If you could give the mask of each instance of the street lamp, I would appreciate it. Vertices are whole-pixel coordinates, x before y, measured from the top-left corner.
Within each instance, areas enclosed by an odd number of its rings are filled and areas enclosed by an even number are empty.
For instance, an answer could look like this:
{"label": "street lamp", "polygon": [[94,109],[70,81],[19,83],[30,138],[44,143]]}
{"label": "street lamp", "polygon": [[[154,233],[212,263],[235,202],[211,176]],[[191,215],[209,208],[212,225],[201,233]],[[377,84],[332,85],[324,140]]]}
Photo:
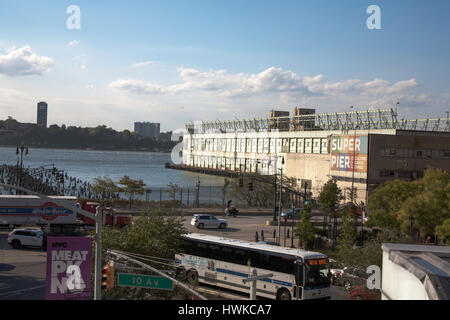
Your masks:
{"label": "street lamp", "polygon": [[[277,170],[280,170],[280,188],[279,199],[279,203],[278,222],[278,245],[280,245],[281,236],[280,238],[281,232],[280,234],[281,229],[281,225],[280,224],[281,220],[282,204],[282,187],[283,171],[283,167]],[[282,161],[281,164],[283,165],[285,164],[284,157],[282,157]]]}
{"label": "street lamp", "polygon": [[23,141],[20,146],[17,146],[16,151],[16,155],[19,155],[20,152],[20,159],[19,157],[17,162],[18,166],[18,172],[19,174],[18,179],[18,186],[21,186],[22,178],[23,157],[23,154],[25,150],[25,155],[28,155],[28,146],[24,146]]}

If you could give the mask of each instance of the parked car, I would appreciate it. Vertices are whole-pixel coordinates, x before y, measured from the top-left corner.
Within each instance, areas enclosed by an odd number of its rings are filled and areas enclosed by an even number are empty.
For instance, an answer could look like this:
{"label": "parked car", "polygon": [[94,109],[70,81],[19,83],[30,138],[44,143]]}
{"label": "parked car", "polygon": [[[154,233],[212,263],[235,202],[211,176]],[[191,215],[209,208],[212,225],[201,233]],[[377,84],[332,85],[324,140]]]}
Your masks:
{"label": "parked car", "polygon": [[336,270],[332,277],[332,284],[338,286],[344,286],[346,290],[350,290],[354,286],[361,285],[365,283],[367,275],[365,271],[359,268],[351,267],[345,267],[341,270]]}
{"label": "parked car", "polygon": [[23,247],[33,247],[46,248],[46,241],[44,241],[46,237],[43,231],[39,229],[30,229],[23,228],[19,229],[15,229],[8,234],[7,242],[15,249],[19,249]]}
{"label": "parked car", "polygon": [[295,219],[299,219],[300,218],[300,214],[302,210],[302,208],[297,208],[284,212],[281,213],[281,218]]}
{"label": "parked car", "polygon": [[219,219],[214,216],[210,214],[196,214],[192,217],[191,221],[191,225],[192,225],[200,229],[211,227],[213,227],[222,229],[227,228],[227,224],[228,226],[227,220],[223,219]]}
{"label": "parked car", "polygon": [[379,291],[380,290],[372,289],[372,290],[367,288],[367,286],[363,285],[358,285],[360,286],[355,286],[350,289],[349,293],[352,300],[381,300],[381,295]]}

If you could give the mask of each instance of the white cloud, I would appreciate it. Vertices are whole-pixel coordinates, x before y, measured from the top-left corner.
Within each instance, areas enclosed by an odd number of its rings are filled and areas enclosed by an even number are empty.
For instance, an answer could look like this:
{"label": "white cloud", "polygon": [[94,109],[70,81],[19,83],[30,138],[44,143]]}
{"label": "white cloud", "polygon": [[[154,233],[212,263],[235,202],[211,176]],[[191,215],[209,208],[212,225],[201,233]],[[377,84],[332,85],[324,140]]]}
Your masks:
{"label": "white cloud", "polygon": [[49,72],[54,63],[53,59],[46,57],[42,57],[35,54],[32,50],[30,46],[24,46],[24,47],[17,49],[14,47],[8,49],[5,55],[0,54],[0,73],[9,76],[42,75]]}
{"label": "white cloud", "polygon": [[146,66],[155,64],[155,61],[144,61],[146,62],[141,62],[133,64],[131,67],[134,68],[138,68]]}
{"label": "white cloud", "polygon": [[75,40],[74,40],[70,42],[69,41],[68,46],[74,47],[79,45],[79,41]]}
{"label": "white cloud", "polygon": [[148,82],[129,79],[112,83],[112,87],[122,91],[143,94],[159,94],[163,93],[174,94],[192,92],[199,92],[229,98],[260,96],[264,96],[277,93],[285,101],[290,101],[294,97],[335,96],[362,95],[386,95],[404,92],[417,86],[417,81],[413,79],[402,81],[392,84],[388,80],[378,79],[367,81],[356,79],[345,80],[334,82],[325,82],[323,75],[301,77],[293,71],[271,67],[257,74],[230,73],[225,70],[200,71],[192,68],[179,68],[178,70],[181,82],[177,84],[166,86]]}
{"label": "white cloud", "polygon": [[167,90],[161,86],[143,81],[131,79],[120,79],[110,83],[109,87],[115,90],[123,91],[132,93],[143,94],[159,94],[167,92]]}

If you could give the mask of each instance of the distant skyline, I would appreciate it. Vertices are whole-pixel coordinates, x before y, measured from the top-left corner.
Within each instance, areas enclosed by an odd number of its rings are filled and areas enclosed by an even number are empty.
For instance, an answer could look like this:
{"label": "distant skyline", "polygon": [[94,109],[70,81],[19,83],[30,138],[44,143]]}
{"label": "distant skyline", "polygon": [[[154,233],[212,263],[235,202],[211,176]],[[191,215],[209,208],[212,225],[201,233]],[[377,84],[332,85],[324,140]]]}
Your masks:
{"label": "distant skyline", "polygon": [[[271,109],[293,112],[294,106],[314,108],[319,112],[338,112],[350,110],[351,105],[357,110],[392,107],[399,101],[399,116],[410,118],[445,117],[450,108],[450,0],[403,0],[285,1],[230,0],[142,1],[57,1],[45,0],[37,2],[19,0],[0,3],[0,28],[3,32],[0,38],[0,120],[11,116],[21,122],[36,122],[36,104],[40,101],[48,102],[48,124],[87,126],[106,125],[117,130],[133,130],[134,122],[159,122],[163,132],[183,128],[186,122],[200,120],[225,120],[267,116]],[[381,30],[368,30],[366,23],[369,15],[366,11],[371,4],[381,8]],[[65,12],[71,4],[80,7],[80,29],[69,29],[66,22],[73,14]]]}

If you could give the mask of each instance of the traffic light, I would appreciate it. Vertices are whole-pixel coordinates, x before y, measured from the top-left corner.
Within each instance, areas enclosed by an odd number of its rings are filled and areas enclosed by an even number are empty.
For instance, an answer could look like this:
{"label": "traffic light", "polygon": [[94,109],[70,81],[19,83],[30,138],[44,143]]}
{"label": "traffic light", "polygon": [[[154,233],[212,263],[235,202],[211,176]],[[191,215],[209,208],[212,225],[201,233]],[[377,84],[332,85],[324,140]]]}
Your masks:
{"label": "traffic light", "polygon": [[244,178],[239,178],[239,187],[243,187],[244,184],[243,179]]}
{"label": "traffic light", "polygon": [[249,191],[253,191],[253,182],[249,182],[248,185]]}
{"label": "traffic light", "polygon": [[112,264],[112,263],[109,262],[103,267],[102,272],[102,287],[100,288],[107,290],[111,290],[114,286],[114,268]]}

